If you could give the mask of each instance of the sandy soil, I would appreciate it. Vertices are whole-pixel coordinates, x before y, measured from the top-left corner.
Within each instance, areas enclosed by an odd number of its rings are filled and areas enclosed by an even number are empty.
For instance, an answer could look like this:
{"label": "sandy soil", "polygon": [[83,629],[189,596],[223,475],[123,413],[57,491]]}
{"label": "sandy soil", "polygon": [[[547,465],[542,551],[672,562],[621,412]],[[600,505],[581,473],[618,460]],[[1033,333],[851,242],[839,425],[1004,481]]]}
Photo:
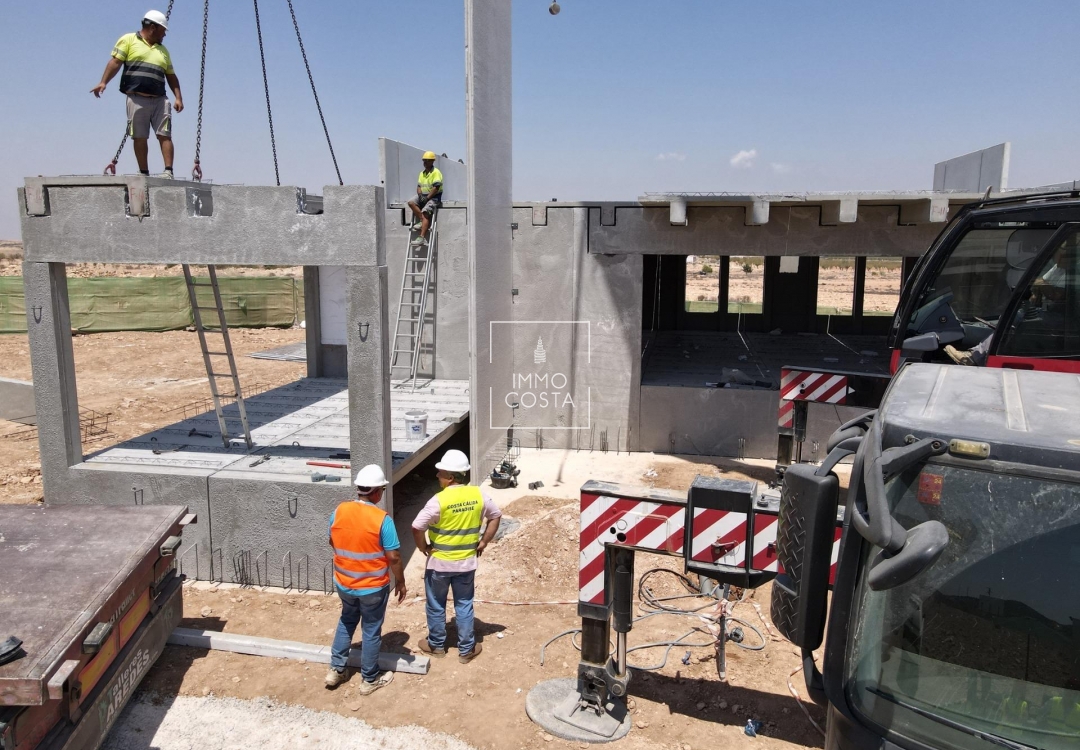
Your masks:
{"label": "sandy soil", "polygon": [[[413,724],[454,735],[480,748],[525,748],[578,746],[546,735],[528,720],[523,707],[526,694],[539,681],[575,674],[578,653],[567,636],[548,647],[544,666],[539,664],[539,648],[555,634],[581,625],[573,605],[511,606],[477,602],[477,630],[485,651],[475,662],[461,666],[454,657],[434,660],[427,676],[398,674],[390,687],[365,698],[355,693],[356,678],[333,692],[323,687],[324,666],[170,646],[144,682],[143,690],[165,695],[253,698],[265,696],[274,701],[361,718],[377,728]],[[718,681],[714,648],[674,648],[665,667],[654,671],[636,670],[631,683],[633,729],[620,748],[704,748],[722,743],[738,747],[821,747],[821,741],[786,690],[787,675],[800,664],[792,644],[769,636],[752,604],[758,603],[767,617],[769,589],[766,585],[737,607],[736,614],[766,634],[766,648],[758,652],[728,646],[728,683]],[[505,511],[521,522],[521,528],[490,548],[483,558],[477,580],[477,599],[491,601],[552,601],[576,599],[577,501],[528,495],[511,503]],[[330,642],[339,612],[336,599],[319,594],[246,590],[201,584],[185,587],[185,626],[319,643]],[[411,564],[405,576],[410,593],[404,605],[389,605],[384,630],[384,650],[417,653],[417,641],[426,634],[420,567]],[[630,646],[681,637],[695,624],[685,617],[661,616],[637,624],[630,636]],[[698,466],[688,463],[654,478],[687,486],[695,473],[720,472],[714,465]],[[636,564],[638,574],[654,567],[678,568],[679,559],[639,554]],[[632,652],[631,664],[652,665],[662,661],[664,648]],[[656,595],[684,593],[671,575],[653,582]],[[751,740],[742,731],[749,717],[764,722],[762,736]],[[706,644],[711,636],[698,632],[687,640]],[[745,626],[747,644],[761,641]],[[822,712],[811,706],[811,713],[820,721]]]}
{"label": "sandy soil", "polygon": [[[74,336],[73,341],[80,409],[90,409],[108,417],[108,432],[84,439],[83,449],[87,454],[180,420],[183,408],[210,396],[196,332],[176,331],[161,333],[124,332]],[[42,501],[42,492],[37,432],[20,424],[0,420],[0,503],[25,503]],[[242,386],[272,387],[292,382],[306,374],[305,364],[252,359],[246,354],[304,340],[303,329],[230,329]],[[28,339],[25,334],[0,335],[0,377],[31,380]],[[103,416],[96,424],[104,424]]]}
{"label": "sandy soil", "polygon": [[[864,304],[864,311],[868,313],[891,315],[895,308],[899,297],[901,280],[900,268],[876,267],[872,262],[867,271]],[[854,267],[826,267],[819,269],[818,307],[846,310],[850,314],[854,290]],[[687,265],[687,283],[686,300],[717,302],[719,294],[719,257],[695,256],[695,262]],[[729,279],[729,302],[761,304],[764,280],[764,263],[751,263],[752,269],[750,273],[745,272],[742,261],[730,260]],[[709,274],[700,273],[705,265],[712,267]]]}

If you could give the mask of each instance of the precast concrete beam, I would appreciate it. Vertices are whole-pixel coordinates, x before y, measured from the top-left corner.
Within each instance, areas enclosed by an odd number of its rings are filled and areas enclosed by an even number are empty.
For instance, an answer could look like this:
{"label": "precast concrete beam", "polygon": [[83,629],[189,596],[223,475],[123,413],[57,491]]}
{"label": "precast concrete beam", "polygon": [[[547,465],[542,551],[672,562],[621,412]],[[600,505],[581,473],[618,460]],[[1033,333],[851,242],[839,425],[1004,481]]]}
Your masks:
{"label": "precast concrete beam", "polygon": [[949,202],[947,198],[930,199],[911,201],[904,201],[900,203],[900,207],[898,223],[902,225],[912,225],[930,223],[943,223],[948,220]]}
{"label": "precast concrete beam", "polygon": [[382,189],[375,186],[327,186],[321,203],[296,187],[256,187],[145,180],[146,207],[141,211],[136,198],[143,193],[138,185],[120,178],[80,178],[79,184],[67,184],[57,178],[30,178],[20,194],[25,260],[35,262],[67,262],[250,265],[385,265],[385,257],[379,253],[376,222],[383,199]]}
{"label": "precast concrete beam", "polygon": [[840,224],[852,224],[856,222],[858,217],[858,199],[841,199],[833,201],[822,201],[820,224],[824,226],[834,226]]}

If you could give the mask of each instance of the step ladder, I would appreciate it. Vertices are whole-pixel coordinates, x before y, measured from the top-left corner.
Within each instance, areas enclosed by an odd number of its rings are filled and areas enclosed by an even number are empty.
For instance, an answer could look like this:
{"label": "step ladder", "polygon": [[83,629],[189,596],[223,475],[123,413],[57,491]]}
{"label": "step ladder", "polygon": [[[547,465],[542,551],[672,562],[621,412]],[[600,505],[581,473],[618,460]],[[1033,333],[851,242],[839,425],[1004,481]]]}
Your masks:
{"label": "step ladder", "polygon": [[[219,425],[221,437],[226,448],[230,447],[231,439],[228,429],[221,398],[233,398],[237,406],[247,448],[251,449],[253,445],[234,355],[230,339],[215,266],[207,265],[208,281],[193,276],[189,265],[182,266],[196,330],[198,335],[213,402]],[[214,307],[200,306],[197,291],[197,287],[210,287],[213,293]],[[203,321],[203,312],[216,311],[218,326],[217,330],[206,328]],[[207,339],[207,335],[220,337],[220,344],[211,350]],[[231,388],[232,393],[219,391],[219,381],[228,380],[227,388]],[[227,363],[228,372],[218,372],[219,368]]]}
{"label": "step ladder", "polygon": [[403,273],[397,318],[395,325],[390,369],[392,378],[407,373],[414,391],[422,343],[429,288],[432,280],[432,267],[437,255],[437,225],[439,209],[437,205],[432,216],[428,234],[428,245],[416,247],[412,243],[419,235],[420,224],[414,217],[410,226],[409,239]]}

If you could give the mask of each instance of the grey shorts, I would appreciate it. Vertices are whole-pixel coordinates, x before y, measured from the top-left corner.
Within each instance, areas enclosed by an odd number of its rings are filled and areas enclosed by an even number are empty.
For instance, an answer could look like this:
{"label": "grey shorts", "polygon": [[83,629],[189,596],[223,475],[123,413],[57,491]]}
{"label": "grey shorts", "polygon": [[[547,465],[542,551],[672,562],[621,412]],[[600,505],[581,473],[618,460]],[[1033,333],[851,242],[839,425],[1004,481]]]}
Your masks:
{"label": "grey shorts", "polygon": [[441,205],[441,200],[437,198],[433,200],[416,196],[410,202],[416,205],[425,213],[432,216],[436,208]]}
{"label": "grey shorts", "polygon": [[157,136],[163,138],[171,138],[171,120],[172,106],[167,96],[155,97],[149,97],[137,95],[128,95],[127,106],[128,132],[130,137],[138,139],[147,139],[152,129]]}

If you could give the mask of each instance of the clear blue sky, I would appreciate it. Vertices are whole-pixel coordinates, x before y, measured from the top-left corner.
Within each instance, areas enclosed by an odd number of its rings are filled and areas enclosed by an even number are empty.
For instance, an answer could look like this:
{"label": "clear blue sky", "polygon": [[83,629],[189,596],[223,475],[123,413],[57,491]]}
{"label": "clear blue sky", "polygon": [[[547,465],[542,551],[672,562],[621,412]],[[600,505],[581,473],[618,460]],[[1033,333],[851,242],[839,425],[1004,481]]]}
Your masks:
{"label": "clear blue sky", "polygon": [[[514,0],[514,190],[516,199],[632,199],[647,191],[912,189],[930,187],[934,162],[1006,140],[1013,142],[1010,185],[1039,185],[1080,177],[1080,99],[1075,78],[1080,66],[1080,2],[805,2],[641,0],[565,0],[560,16],[549,17],[547,0]],[[293,0],[346,183],[378,182],[377,137],[384,136],[464,157],[464,94],[463,3],[459,0]],[[164,11],[167,0],[52,0],[38,3],[0,0],[0,239],[20,236],[14,191],[25,175],[98,173],[111,158],[124,127],[123,98],[114,84],[100,101],[87,92],[99,79],[115,38],[134,29],[151,2]],[[247,0],[212,0],[203,143],[204,172],[217,182],[274,183],[252,6]],[[335,181],[284,0],[260,0],[283,183],[318,189]],[[188,109],[176,117],[177,175],[189,173],[193,154],[202,2],[176,0],[168,38]],[[136,171],[129,147],[120,170]],[[152,143],[151,169],[160,170],[160,157]],[[757,152],[733,167],[738,152]]]}

